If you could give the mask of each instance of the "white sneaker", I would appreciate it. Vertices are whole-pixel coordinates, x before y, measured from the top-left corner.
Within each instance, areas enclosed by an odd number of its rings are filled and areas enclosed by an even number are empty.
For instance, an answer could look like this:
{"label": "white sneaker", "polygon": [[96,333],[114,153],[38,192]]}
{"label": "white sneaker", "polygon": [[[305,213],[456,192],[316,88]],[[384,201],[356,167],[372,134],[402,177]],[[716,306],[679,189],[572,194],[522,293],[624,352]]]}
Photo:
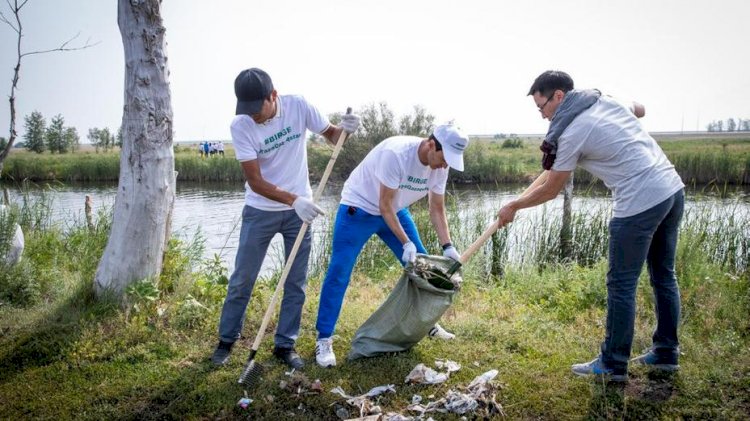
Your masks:
{"label": "white sneaker", "polygon": [[332,348],[333,337],[328,338],[318,339],[316,342],[316,362],[322,367],[331,367],[336,365],[336,358]]}
{"label": "white sneaker", "polygon": [[451,333],[447,331],[438,324],[436,323],[432,329],[428,333],[429,338],[436,338],[444,340],[451,340],[455,338],[455,334]]}

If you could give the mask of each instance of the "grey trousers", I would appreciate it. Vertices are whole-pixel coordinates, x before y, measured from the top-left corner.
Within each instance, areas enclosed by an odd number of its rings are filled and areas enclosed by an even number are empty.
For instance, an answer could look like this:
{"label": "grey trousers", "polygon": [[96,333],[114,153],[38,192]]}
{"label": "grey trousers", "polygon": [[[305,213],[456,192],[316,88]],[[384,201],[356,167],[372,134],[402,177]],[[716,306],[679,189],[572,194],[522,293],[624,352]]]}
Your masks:
{"label": "grey trousers", "polygon": [[[276,233],[281,233],[284,239],[285,253],[287,259],[302,225],[302,221],[293,210],[281,211],[264,211],[246,205],[243,210],[241,230],[234,271],[230,277],[227,294],[223,307],[219,327],[219,336],[222,341],[233,342],[240,337],[247,307],[253,288],[271,240]],[[278,323],[274,342],[277,347],[287,348],[293,347],[298,336],[307,280],[308,261],[311,247],[310,229],[307,229],[285,284]]]}

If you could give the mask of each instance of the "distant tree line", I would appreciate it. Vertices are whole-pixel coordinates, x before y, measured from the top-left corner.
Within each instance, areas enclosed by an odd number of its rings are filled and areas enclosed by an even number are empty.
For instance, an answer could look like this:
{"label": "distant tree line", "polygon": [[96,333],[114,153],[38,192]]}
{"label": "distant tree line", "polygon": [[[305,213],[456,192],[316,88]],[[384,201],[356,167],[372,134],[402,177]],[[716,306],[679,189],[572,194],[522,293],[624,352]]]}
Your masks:
{"label": "distant tree line", "polygon": [[[64,153],[76,151],[80,145],[80,138],[75,127],[66,127],[63,116],[59,114],[52,118],[49,125],[41,112],[35,111],[24,118],[25,126],[24,142],[17,145],[17,147],[24,147],[30,151],[41,153],[48,150],[52,153]],[[116,146],[120,147],[122,143],[122,131],[120,127],[116,135],[107,128],[102,129],[93,128],[88,131],[88,139],[98,152],[100,148],[106,151]],[[0,150],[6,142],[6,138],[0,138]]]}
{"label": "distant tree line", "polygon": [[75,127],[66,127],[63,116],[59,114],[52,118],[48,127],[46,120],[40,112],[36,111],[25,117],[25,124],[24,145],[28,150],[41,153],[48,149],[52,153],[65,153],[75,151],[79,146],[79,136]]}
{"label": "distant tree line", "polygon": [[92,145],[94,146],[97,154],[100,148],[104,149],[106,151],[116,147],[122,147],[122,127],[119,128],[116,134],[112,133],[109,128],[100,129],[95,127],[90,129],[87,136]]}
{"label": "distant tree line", "polygon": [[[426,111],[422,106],[416,105],[410,114],[398,116],[389,108],[386,102],[381,102],[377,104],[371,103],[354,112],[360,115],[362,119],[360,127],[356,133],[352,134],[337,159],[334,174],[339,177],[344,178],[361,162],[369,151],[380,142],[389,137],[397,135],[409,135],[423,137],[429,136],[434,128],[435,117]],[[320,152],[324,148],[312,148],[307,150],[313,179],[320,176],[328,161],[330,154]],[[341,120],[342,112],[327,115],[332,124],[338,124]],[[311,134],[309,140],[314,143],[321,144],[326,143],[320,135]],[[318,169],[321,173],[315,173]]]}
{"label": "distant tree line", "polygon": [[707,126],[707,131],[712,132],[720,132],[725,131],[729,132],[740,131],[750,131],[750,119],[745,119],[737,118],[739,119],[730,118],[725,121],[723,120],[717,120],[710,122]]}
{"label": "distant tree line", "polygon": [[524,148],[524,142],[517,134],[513,133],[507,135],[503,133],[493,135],[493,139],[497,141],[503,140],[501,147],[504,148]]}

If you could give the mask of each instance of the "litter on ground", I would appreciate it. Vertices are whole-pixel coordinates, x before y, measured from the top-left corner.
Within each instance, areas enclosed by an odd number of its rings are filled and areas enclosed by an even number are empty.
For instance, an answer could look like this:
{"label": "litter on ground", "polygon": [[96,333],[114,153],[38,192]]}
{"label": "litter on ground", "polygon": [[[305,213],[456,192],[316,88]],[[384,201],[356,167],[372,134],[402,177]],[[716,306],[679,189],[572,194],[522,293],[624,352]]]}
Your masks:
{"label": "litter on ground", "polygon": [[449,377],[452,372],[458,371],[461,367],[458,363],[450,360],[436,360],[435,363],[436,367],[446,372],[441,373],[420,363],[408,374],[405,380],[405,383],[410,384],[437,384],[445,382]]}

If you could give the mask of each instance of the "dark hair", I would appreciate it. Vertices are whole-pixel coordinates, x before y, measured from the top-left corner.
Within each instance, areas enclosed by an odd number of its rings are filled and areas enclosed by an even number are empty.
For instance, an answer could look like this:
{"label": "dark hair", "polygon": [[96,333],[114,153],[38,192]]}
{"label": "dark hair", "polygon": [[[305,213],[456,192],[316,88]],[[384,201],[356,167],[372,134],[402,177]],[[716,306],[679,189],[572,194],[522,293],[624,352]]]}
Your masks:
{"label": "dark hair", "polygon": [[442,146],[441,144],[434,135],[433,133],[431,136],[430,134],[429,140],[431,140],[434,142],[435,146],[435,151],[438,152],[442,150]]}
{"label": "dark hair", "polygon": [[548,70],[537,77],[531,87],[527,95],[532,95],[537,92],[546,97],[550,97],[554,91],[561,90],[566,93],[574,88],[574,81],[568,74],[562,71]]}

